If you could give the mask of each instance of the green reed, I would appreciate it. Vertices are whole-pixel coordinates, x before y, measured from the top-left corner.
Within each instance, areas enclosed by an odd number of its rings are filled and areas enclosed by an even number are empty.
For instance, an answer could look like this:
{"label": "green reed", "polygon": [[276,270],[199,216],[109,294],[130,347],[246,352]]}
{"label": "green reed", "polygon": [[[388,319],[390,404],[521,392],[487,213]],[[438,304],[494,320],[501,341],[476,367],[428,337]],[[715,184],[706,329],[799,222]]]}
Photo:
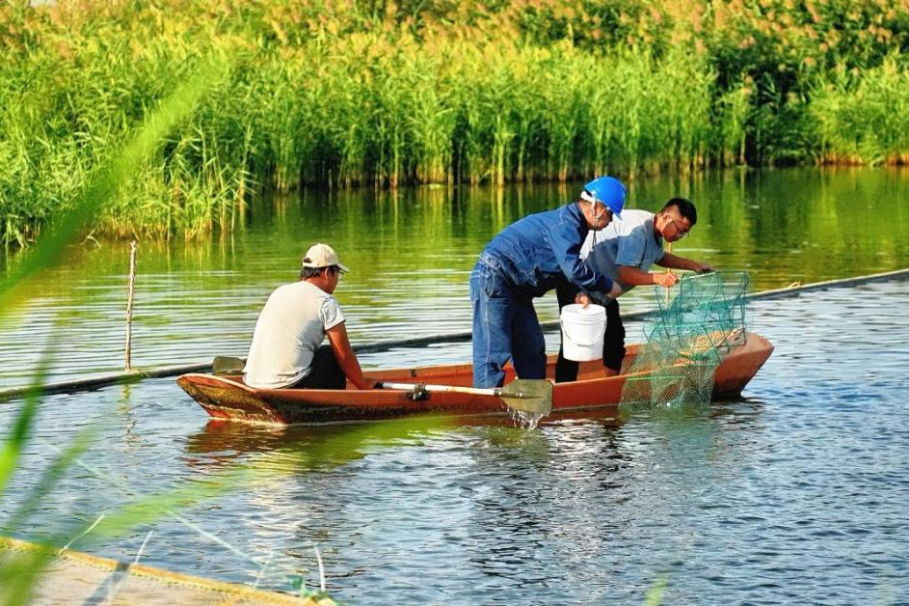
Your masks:
{"label": "green reed", "polygon": [[[73,180],[71,198],[64,200],[54,226],[40,235],[31,254],[0,280],[0,320],[21,302],[25,284],[37,273],[55,265],[67,244],[100,212],[117,213],[123,199],[151,201],[155,203],[146,213],[163,222],[182,220],[174,215],[194,215],[185,224],[197,224],[216,219],[226,225],[231,207],[197,207],[196,201],[207,195],[219,200],[247,176],[229,174],[215,150],[220,148],[218,134],[199,129],[191,130],[183,124],[206,95],[212,95],[227,78],[229,63],[217,60],[201,62],[196,71],[143,117],[142,124],[127,141],[107,141],[110,153]],[[366,449],[397,443],[414,433],[422,434],[447,425],[451,421],[427,417],[390,422],[375,430],[358,426],[328,431],[323,438],[303,445],[293,439],[287,455],[297,464],[263,473],[255,461],[244,468],[223,470],[210,475],[204,482],[180,482],[168,489],[138,497],[126,497],[136,491],[123,481],[95,469],[81,460],[96,440],[101,420],[88,422],[65,446],[46,445],[58,453],[46,459],[41,471],[30,471],[35,480],[29,489],[22,492],[16,506],[9,509],[0,526],[0,535],[20,534],[54,489],[77,466],[116,488],[107,511],[92,522],[82,522],[79,516],[42,530],[37,549],[4,555],[0,572],[0,604],[15,606],[27,603],[63,544],[86,548],[136,531],[140,527],[169,518],[180,522],[204,539],[213,541],[258,565],[251,556],[198,527],[183,514],[203,502],[284,473],[300,473],[328,463],[339,465],[363,456]],[[36,441],[35,429],[42,403],[42,390],[63,341],[51,338],[33,377],[33,384],[0,443],[0,498],[12,491],[24,456]],[[80,305],[60,313],[57,323],[63,327]],[[161,198],[160,182],[180,194]],[[123,226],[144,217],[116,217]],[[203,195],[192,195],[195,187],[204,187]],[[251,138],[247,133],[241,141],[248,147]],[[135,210],[128,205],[119,210],[127,213]],[[199,165],[204,179],[195,177]],[[100,129],[95,128],[94,138],[99,138]],[[86,517],[98,512],[79,512]],[[236,153],[249,153],[242,147]],[[300,582],[301,594],[307,593]]]}
{"label": "green reed", "polygon": [[909,113],[909,64],[892,55],[881,66],[858,73],[847,69],[842,64],[825,78],[818,78],[815,84],[810,114],[820,138],[819,160],[823,162],[865,164],[897,163],[902,164],[909,162],[909,132],[905,124],[905,118]]}
{"label": "green reed", "polygon": [[[235,226],[250,188],[294,189],[302,185],[353,186],[367,184],[441,183],[573,178],[591,173],[592,168],[633,169],[639,154],[618,155],[650,136],[655,162],[672,162],[699,152],[678,147],[685,136],[669,130],[665,136],[638,122],[657,99],[597,98],[595,82],[622,68],[632,78],[663,80],[667,74],[640,54],[628,58],[590,55],[572,47],[539,48],[522,44],[511,35],[469,44],[443,36],[419,38],[402,32],[337,36],[306,41],[302,46],[249,49],[243,44],[259,34],[250,23],[238,22],[238,70],[203,103],[135,177],[135,185],[113,197],[93,225],[101,233],[167,238],[179,234],[191,237]],[[167,19],[174,31],[155,32],[147,12],[130,13],[136,24],[98,13],[85,18],[99,29],[67,37],[59,32],[64,47],[39,46],[2,67],[4,108],[0,144],[0,190],[4,241],[20,245],[33,238],[38,226],[65,209],[65,202],[141,120],[144,111],[172,87],[193,63],[194,52],[227,44],[213,22],[187,26]],[[591,146],[591,124],[605,113],[627,112],[630,105],[639,106],[627,120],[613,119],[609,125],[622,131],[608,148]],[[137,44],[136,31],[143,32],[146,42]]]}
{"label": "green reed", "polygon": [[[349,7],[282,1],[250,5],[218,0],[78,4],[67,0],[35,8],[20,0],[0,12],[0,237],[7,246],[21,246],[34,239],[39,227],[65,210],[66,200],[141,122],[142,116],[191,71],[200,53],[228,53],[238,68],[172,133],[170,142],[135,176],[137,186],[114,198],[92,225],[99,233],[194,237],[234,227],[244,217],[249,193],[271,188],[286,192],[301,187],[397,186],[410,183],[469,183],[575,179],[611,171],[625,177],[640,172],[733,164],[808,161],[903,162],[908,152],[902,108],[905,72],[901,55],[883,52],[908,36],[900,20],[908,12],[891,0],[884,0],[855,15],[846,0],[801,5],[774,0],[760,13],[731,2],[704,9],[702,0],[689,0],[689,12],[666,0],[646,0],[611,9],[559,0],[543,11],[520,1],[498,3],[495,9],[427,5]],[[835,25],[849,16],[849,28]]]}

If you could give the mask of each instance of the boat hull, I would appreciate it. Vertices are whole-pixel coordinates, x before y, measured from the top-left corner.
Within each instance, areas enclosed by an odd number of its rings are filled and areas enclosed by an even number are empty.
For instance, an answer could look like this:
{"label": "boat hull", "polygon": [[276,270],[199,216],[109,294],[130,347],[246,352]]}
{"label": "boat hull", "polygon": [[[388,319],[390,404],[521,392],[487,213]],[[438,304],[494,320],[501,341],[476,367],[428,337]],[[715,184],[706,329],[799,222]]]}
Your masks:
{"label": "boat hull", "polygon": [[[186,374],[178,378],[177,383],[214,419],[274,424],[323,423],[376,420],[430,412],[440,414],[471,415],[508,412],[504,403],[496,396],[455,393],[433,393],[420,400],[413,400],[408,392],[388,390],[253,389],[243,384],[241,377]],[[577,382],[555,384],[553,391],[553,412],[615,407],[619,404],[626,381],[642,377],[646,374],[604,377],[601,361],[581,363]],[[715,371],[713,395],[715,399],[733,398],[738,396],[772,353],[774,345],[759,335],[750,332],[744,342],[728,351]],[[369,376],[385,381],[463,386],[470,386],[472,378],[471,365],[449,365],[426,368],[372,371]],[[625,363],[626,367],[632,363],[637,353],[637,346],[630,346]],[[550,379],[554,373],[555,357],[550,357],[547,371]],[[515,378],[513,368],[506,370],[506,383]]]}

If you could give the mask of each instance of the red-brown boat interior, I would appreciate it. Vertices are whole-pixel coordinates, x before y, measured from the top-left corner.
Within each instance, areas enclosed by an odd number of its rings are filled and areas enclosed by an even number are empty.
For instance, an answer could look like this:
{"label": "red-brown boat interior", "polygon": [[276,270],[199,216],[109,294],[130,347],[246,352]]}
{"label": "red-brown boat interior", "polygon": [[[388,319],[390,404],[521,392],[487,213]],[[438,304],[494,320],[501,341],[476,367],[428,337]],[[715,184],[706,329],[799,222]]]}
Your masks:
{"label": "red-brown boat interior", "polygon": [[[335,422],[389,418],[422,412],[461,414],[505,413],[507,409],[497,396],[456,393],[434,393],[421,400],[413,400],[408,392],[389,390],[355,390],[253,389],[244,385],[240,376],[221,377],[201,374],[186,374],[176,382],[214,418],[278,424]],[[553,392],[553,411],[563,411],[617,406],[621,399],[623,386],[630,375],[622,374],[606,379],[600,360],[581,363],[577,382],[555,384]],[[749,332],[744,343],[727,351],[715,372],[713,398],[732,398],[738,396],[772,353],[774,345],[759,335]],[[462,386],[470,386],[472,381],[472,365],[463,364],[420,368],[367,371],[369,376],[386,381]],[[631,345],[623,367],[630,368],[638,351],[638,346]],[[547,375],[550,380],[554,376],[555,355],[548,359]],[[508,368],[506,382],[514,379],[513,369]]]}

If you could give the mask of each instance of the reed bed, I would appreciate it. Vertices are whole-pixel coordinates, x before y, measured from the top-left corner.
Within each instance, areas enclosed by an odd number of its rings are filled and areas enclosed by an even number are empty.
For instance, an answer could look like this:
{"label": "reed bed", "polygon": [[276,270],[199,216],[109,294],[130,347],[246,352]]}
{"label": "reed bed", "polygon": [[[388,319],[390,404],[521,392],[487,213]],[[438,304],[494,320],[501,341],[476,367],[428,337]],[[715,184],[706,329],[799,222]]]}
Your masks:
{"label": "reed bed", "polygon": [[899,49],[906,45],[907,9],[894,0],[867,2],[856,12],[846,0],[798,4],[765,0],[758,4],[688,0],[684,11],[667,0],[641,0],[621,7],[563,0],[543,5],[527,0],[498,3],[497,9],[436,3],[329,3],[149,0],[144,2],[69,0],[34,7],[20,0],[0,6],[0,237],[8,247],[26,245],[44,223],[68,208],[89,176],[205,56],[224,54],[236,67],[195,108],[136,176],[97,214],[93,228],[100,234],[195,238],[243,222],[249,197],[267,189],[471,183],[577,179],[608,172],[631,178],[640,173],[723,165],[801,162],[904,162],[909,154],[905,113],[907,66]]}

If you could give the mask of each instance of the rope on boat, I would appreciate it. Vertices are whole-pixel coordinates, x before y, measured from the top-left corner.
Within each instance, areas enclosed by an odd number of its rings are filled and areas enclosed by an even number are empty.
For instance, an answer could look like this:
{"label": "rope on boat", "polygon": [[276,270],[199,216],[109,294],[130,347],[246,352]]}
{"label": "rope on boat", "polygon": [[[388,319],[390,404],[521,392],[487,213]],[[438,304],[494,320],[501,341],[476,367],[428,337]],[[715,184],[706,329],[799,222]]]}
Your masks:
{"label": "rope on boat", "polygon": [[[198,372],[207,372],[211,370],[211,362],[179,366],[167,366],[148,369],[104,374],[82,379],[50,383],[40,386],[24,386],[0,389],[0,401],[6,400],[34,393],[49,394],[90,390],[118,384],[131,384],[147,378],[157,378],[177,376],[182,374]],[[850,278],[827,281],[748,294],[746,300],[765,300],[796,296],[804,293],[842,287],[849,287],[878,282],[909,278],[909,269],[899,270]],[[453,333],[408,339],[382,341],[353,347],[356,353],[373,353],[405,348],[418,348],[440,343],[451,343],[471,341],[472,331]],[[653,312],[649,310],[623,313],[623,320],[641,320]],[[558,321],[540,323],[543,330],[553,330],[559,327]]]}

